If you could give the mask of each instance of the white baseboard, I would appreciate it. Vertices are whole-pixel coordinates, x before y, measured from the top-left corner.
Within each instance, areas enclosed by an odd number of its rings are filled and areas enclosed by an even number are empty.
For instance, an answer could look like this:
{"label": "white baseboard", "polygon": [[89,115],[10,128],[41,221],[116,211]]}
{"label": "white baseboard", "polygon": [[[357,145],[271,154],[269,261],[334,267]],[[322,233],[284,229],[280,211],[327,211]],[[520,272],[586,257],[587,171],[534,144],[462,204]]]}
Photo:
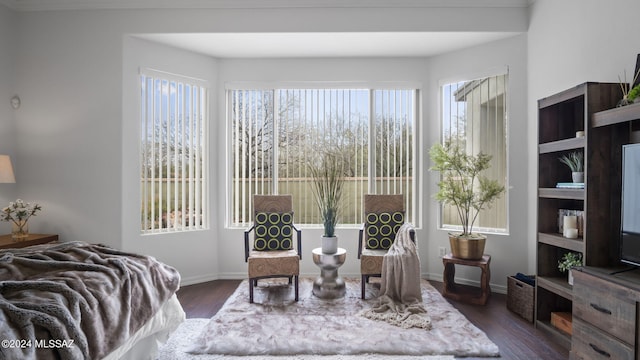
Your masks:
{"label": "white baseboard", "polygon": [[[231,273],[211,274],[193,277],[183,278],[181,282],[181,286],[185,286],[215,280],[226,280],[247,279],[247,272],[242,273]],[[440,273],[422,273],[422,278],[429,280],[435,280],[433,281],[443,282],[443,275]],[[481,282],[474,280],[456,278],[455,281],[459,284],[474,286],[479,287]],[[490,284],[492,292],[503,294],[507,294],[507,287],[503,285],[492,284]],[[340,276],[345,277],[360,278],[361,274],[359,273],[354,274],[348,273],[342,274],[341,272]],[[318,276],[318,272],[312,273],[303,273],[299,276],[306,277],[313,277]]]}
{"label": "white baseboard", "polygon": [[186,286],[211,281],[220,279],[218,275],[214,274],[207,274],[205,275],[201,275],[181,278],[181,282],[180,286]]}

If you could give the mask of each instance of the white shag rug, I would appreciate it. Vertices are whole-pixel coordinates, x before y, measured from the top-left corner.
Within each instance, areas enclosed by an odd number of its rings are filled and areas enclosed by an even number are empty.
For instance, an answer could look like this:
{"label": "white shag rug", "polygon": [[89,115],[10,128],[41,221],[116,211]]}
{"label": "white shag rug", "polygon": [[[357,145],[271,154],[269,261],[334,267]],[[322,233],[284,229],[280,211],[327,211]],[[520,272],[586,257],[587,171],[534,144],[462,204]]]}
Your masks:
{"label": "white shag rug", "polygon": [[191,345],[193,341],[201,332],[210,319],[187,319],[174,333],[165,345],[160,348],[158,360],[285,360],[376,360],[451,360],[455,358],[449,355],[399,356],[393,356],[381,354],[341,355],[303,355],[271,356],[267,355],[259,356],[240,356],[213,354],[194,354],[186,353],[185,349]]}
{"label": "white shag rug", "polygon": [[[248,281],[243,281],[216,315],[205,324],[197,336],[183,337],[183,344],[176,344],[177,334],[172,337],[166,347],[175,347],[177,352],[186,353],[194,359],[221,359],[226,357],[201,357],[200,355],[252,356],[256,359],[261,359],[265,356],[285,356],[296,359],[314,359],[313,356],[330,355],[337,359],[377,357],[389,359],[393,356],[412,356],[422,358],[429,356],[461,356],[490,357],[499,356],[498,347],[479,329],[472,324],[440,295],[425,279],[421,281],[423,300],[432,322],[432,330],[414,328],[403,329],[381,321],[370,320],[359,314],[376,304],[377,289],[367,285],[367,300],[360,300],[360,280],[345,279],[347,290],[345,297],[332,300],[319,299],[312,294],[313,278],[300,278],[300,298],[298,302],[293,301],[293,287],[279,281],[260,281],[254,293],[255,304],[248,303]],[[163,348],[160,359],[173,358]],[[200,326],[192,321],[185,326]]]}

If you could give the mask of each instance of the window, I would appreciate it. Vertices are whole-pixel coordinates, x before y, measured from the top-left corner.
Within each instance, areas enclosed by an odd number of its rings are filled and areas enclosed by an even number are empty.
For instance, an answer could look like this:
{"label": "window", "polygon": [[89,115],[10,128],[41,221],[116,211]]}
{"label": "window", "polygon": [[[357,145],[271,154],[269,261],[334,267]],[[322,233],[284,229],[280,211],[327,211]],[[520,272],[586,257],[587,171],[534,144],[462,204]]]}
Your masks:
{"label": "window", "polygon": [[[497,180],[506,187],[507,179],[507,110],[506,103],[508,74],[447,84],[442,87],[442,103],[443,139],[457,142],[471,154],[482,152],[492,156],[491,167],[483,173],[486,177]],[[474,229],[484,232],[507,232],[507,197],[506,192],[489,208],[483,210],[478,216]],[[441,219],[443,228],[455,228],[461,224],[456,211],[452,205],[443,205],[441,209]]]}
{"label": "window", "polygon": [[227,91],[228,119],[232,159],[230,179],[229,222],[230,226],[242,226],[252,221],[252,198],[254,194],[292,194],[297,224],[320,224],[321,220],[310,187],[311,178],[307,166],[310,156],[329,147],[340,150],[347,163],[347,181],[340,224],[358,224],[363,222],[362,197],[367,193],[390,194],[405,194],[408,221],[413,221],[414,191],[415,127],[417,90],[411,89],[311,89],[231,89]]}
{"label": "window", "polygon": [[141,220],[143,233],[172,232],[208,228],[207,141],[208,113],[207,90],[204,81],[151,70],[144,70],[141,76],[141,151],[140,155],[141,173]]}

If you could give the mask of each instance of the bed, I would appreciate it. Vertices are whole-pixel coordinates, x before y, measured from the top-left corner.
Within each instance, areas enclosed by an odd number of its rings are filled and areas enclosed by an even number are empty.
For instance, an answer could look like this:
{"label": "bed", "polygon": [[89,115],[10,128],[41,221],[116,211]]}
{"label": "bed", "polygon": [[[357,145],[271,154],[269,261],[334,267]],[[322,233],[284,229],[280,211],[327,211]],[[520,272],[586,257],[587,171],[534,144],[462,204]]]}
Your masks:
{"label": "bed", "polygon": [[158,347],[184,320],[185,315],[175,295],[180,283],[179,273],[173,268],[156,260],[152,257],[124,252],[106,246],[81,242],[62,243],[33,246],[28,248],[0,250],[0,359],[155,359]]}

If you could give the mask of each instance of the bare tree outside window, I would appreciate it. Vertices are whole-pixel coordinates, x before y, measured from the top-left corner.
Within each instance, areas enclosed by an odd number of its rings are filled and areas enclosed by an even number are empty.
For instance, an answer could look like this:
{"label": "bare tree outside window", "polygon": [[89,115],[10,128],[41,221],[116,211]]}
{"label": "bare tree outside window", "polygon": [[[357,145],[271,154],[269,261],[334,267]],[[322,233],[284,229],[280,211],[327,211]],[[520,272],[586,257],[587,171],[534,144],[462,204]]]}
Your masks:
{"label": "bare tree outside window", "polygon": [[140,157],[141,179],[141,228],[143,233],[151,233],[188,230],[204,228],[208,226],[206,197],[208,192],[206,180],[207,168],[207,89],[200,84],[196,84],[193,79],[183,78],[148,70],[141,76],[141,150]]}
{"label": "bare tree outside window", "polygon": [[[362,195],[368,193],[403,193],[411,204],[413,194],[414,142],[415,90],[323,89],[271,89],[267,90],[228,90],[229,124],[231,131],[230,145],[232,156],[230,226],[241,226],[252,220],[251,198],[256,194],[286,193],[293,195],[297,223],[306,224],[320,224],[320,218],[310,186],[312,180],[307,164],[314,155],[321,151],[341,149],[347,177],[341,224],[356,224],[362,222]],[[372,110],[371,102],[378,105]]]}

